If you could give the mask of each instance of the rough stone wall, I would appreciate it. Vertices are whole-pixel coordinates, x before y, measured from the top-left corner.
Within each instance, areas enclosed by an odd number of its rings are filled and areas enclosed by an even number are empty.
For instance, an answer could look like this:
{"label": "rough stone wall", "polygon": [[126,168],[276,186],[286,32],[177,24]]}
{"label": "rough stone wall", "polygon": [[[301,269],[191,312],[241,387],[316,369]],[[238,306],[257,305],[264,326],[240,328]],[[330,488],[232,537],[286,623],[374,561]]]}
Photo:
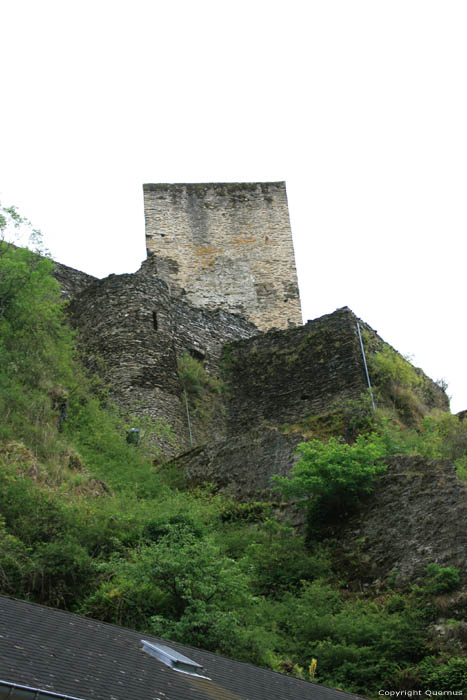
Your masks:
{"label": "rough stone wall", "polygon": [[[277,425],[296,422],[307,416],[314,416],[325,413],[336,408],[339,401],[346,399],[358,399],[368,387],[357,329],[357,322],[371,336],[373,348],[381,348],[386,344],[369,326],[358,319],[347,306],[310,322],[299,328],[281,331],[273,331],[231,344],[224,349],[224,361],[225,381],[228,388],[227,413],[228,432],[232,435],[239,434],[262,424]],[[420,371],[416,371],[425,378],[420,398],[426,408],[438,408],[448,411],[448,402],[445,392]]]}
{"label": "rough stone wall", "polygon": [[453,463],[442,460],[431,460],[416,456],[393,456],[385,459],[387,470],[379,479],[371,498],[359,514],[357,521],[350,524],[340,537],[345,566],[353,567],[355,576],[361,580],[371,583],[393,575],[397,585],[404,585],[422,573],[427,564],[434,563],[459,569],[463,582],[467,584],[467,531],[465,527],[467,520],[467,484],[459,480]]}
{"label": "rough stone wall", "polygon": [[54,276],[60,285],[61,293],[63,298],[68,300],[76,296],[96,280],[96,278],[83,272],[74,269],[60,263],[54,262]]}
{"label": "rough stone wall", "polygon": [[295,453],[298,444],[304,440],[299,434],[284,435],[274,428],[259,428],[235,437],[200,445],[177,456],[171,462],[191,487],[207,483],[212,484],[227,497],[231,497],[241,502],[250,501],[266,501],[273,505],[277,515],[287,517],[296,527],[303,529],[305,525],[305,509],[297,507],[296,502],[292,501],[285,502],[283,498],[271,489],[271,475],[288,476],[298,458]]}
{"label": "rough stone wall", "polygon": [[168,283],[171,294],[183,295],[193,306],[211,309],[220,308],[246,317],[262,330],[300,326],[302,322],[285,183],[144,184],[147,253],[153,256],[157,275]]}
{"label": "rough stone wall", "polygon": [[230,434],[237,434],[264,423],[277,425],[298,420],[309,414],[315,415],[326,412],[339,398],[358,398],[367,387],[361,352],[358,343],[355,316],[345,307],[331,314],[309,322],[303,327],[286,331],[274,331],[229,345],[224,351],[224,361],[226,382],[229,388],[228,410],[228,427]]}
{"label": "rough stone wall", "polygon": [[[239,317],[222,311],[209,311],[193,308],[181,300],[170,297],[166,283],[152,275],[140,274],[114,275],[94,282],[72,301],[70,309],[90,369],[103,373],[108,380],[113,397],[119,405],[139,415],[167,422],[172,428],[178,441],[173,445],[162,438],[158,444],[167,455],[190,446],[184,397],[178,374],[177,360],[185,351],[199,358],[212,376],[218,376],[222,345],[235,339],[247,337],[258,331],[254,325]],[[224,416],[220,413],[212,418],[212,439],[220,439],[224,429]],[[192,418],[193,436],[196,444],[201,427],[195,414]]]}
{"label": "rough stone wall", "polygon": [[288,475],[297,458],[294,455],[296,447],[301,440],[301,435],[283,435],[275,428],[265,428],[250,431],[240,436],[199,446],[178,456],[173,462],[185,475],[190,485],[198,485],[206,482],[213,483],[218,489],[241,500],[271,500],[270,478],[273,474]]}

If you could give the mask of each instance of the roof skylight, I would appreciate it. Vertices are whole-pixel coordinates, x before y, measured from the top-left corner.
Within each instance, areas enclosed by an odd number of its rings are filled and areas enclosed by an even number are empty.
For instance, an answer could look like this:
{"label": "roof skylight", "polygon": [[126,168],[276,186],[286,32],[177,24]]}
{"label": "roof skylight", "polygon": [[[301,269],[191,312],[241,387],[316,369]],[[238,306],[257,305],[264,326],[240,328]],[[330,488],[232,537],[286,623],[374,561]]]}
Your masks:
{"label": "roof skylight", "polygon": [[176,671],[209,680],[211,680],[198,672],[204,668],[201,665],[167,646],[151,643],[145,640],[141,640],[143,651],[156,658],[163,663]]}

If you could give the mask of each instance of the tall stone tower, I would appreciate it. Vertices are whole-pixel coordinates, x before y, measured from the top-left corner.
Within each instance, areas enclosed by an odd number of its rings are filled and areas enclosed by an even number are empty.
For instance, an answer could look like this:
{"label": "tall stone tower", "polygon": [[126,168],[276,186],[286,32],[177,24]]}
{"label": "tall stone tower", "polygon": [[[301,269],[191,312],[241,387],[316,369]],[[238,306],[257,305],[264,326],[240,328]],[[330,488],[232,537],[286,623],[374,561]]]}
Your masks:
{"label": "tall stone tower", "polygon": [[213,309],[221,309],[244,316],[264,331],[274,327],[285,328],[301,325],[302,321],[285,182],[265,183],[153,184],[144,184],[144,199],[148,264],[155,265],[157,275],[168,283],[171,294],[183,297],[195,307]]}

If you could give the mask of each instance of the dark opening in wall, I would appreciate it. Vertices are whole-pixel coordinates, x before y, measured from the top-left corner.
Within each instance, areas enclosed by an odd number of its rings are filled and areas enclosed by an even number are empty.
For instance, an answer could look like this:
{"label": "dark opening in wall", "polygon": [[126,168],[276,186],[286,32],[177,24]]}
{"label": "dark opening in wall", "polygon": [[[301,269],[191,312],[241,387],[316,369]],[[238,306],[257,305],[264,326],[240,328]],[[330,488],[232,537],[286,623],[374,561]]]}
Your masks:
{"label": "dark opening in wall", "polygon": [[153,311],[152,316],[153,322],[153,326],[154,330],[158,331],[158,323],[157,312],[155,311]]}
{"label": "dark opening in wall", "polygon": [[193,348],[189,348],[188,351],[191,356],[195,359],[201,362],[203,362],[205,358],[205,354],[203,351]]}

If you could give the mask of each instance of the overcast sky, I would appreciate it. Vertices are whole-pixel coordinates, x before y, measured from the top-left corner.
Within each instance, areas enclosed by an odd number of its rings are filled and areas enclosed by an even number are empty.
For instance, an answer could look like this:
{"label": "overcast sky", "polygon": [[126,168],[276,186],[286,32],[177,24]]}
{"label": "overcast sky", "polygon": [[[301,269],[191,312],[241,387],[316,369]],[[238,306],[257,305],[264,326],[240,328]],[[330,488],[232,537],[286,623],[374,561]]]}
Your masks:
{"label": "overcast sky", "polygon": [[453,412],[467,408],[465,305],[467,154],[467,3],[463,0],[331,0],[300,2],[292,0],[215,0],[49,1],[2,0],[0,7],[1,110],[0,193],[2,204],[15,204],[43,233],[54,259],[97,276],[136,270],[145,255],[142,183],[151,182],[286,181],[304,318],[312,319],[346,305],[434,379],[446,378]]}

